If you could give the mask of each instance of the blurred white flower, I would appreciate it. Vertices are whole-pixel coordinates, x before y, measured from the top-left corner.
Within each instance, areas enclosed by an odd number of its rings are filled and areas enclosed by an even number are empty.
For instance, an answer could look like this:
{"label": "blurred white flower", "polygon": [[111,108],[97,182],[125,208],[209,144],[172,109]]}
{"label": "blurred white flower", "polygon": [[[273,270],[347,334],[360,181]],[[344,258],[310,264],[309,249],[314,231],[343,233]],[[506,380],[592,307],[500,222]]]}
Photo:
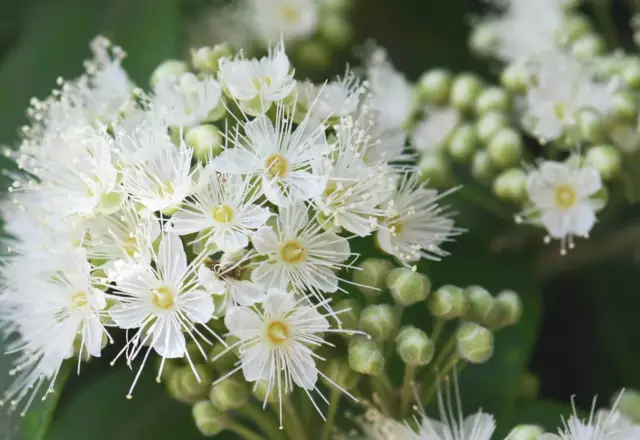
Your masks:
{"label": "blurred white flower", "polygon": [[460,121],[460,115],[454,108],[435,108],[427,110],[425,115],[417,124],[411,134],[411,145],[416,149],[422,153],[429,153],[441,151],[445,147],[448,140],[453,133]]}

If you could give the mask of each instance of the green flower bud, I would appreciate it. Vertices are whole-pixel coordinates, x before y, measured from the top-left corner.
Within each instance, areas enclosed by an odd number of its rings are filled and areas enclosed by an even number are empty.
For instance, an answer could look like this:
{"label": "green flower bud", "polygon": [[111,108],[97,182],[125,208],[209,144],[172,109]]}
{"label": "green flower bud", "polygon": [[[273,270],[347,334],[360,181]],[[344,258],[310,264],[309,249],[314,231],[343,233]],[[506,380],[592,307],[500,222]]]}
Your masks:
{"label": "green flower bud", "polygon": [[223,412],[239,409],[247,403],[249,398],[249,391],[247,383],[243,381],[228,377],[213,385],[210,390],[209,398],[213,406],[217,409]]}
{"label": "green flower bud", "polygon": [[519,425],[514,428],[506,438],[510,440],[538,440],[544,434],[544,430],[540,427],[535,425]]}
{"label": "green flower bud", "polygon": [[158,358],[156,362],[157,370],[159,370],[162,363],[162,369],[161,380],[165,382],[169,381],[175,371],[181,368],[181,364],[178,359],[166,359]]}
{"label": "green flower bud", "polygon": [[359,373],[374,376],[378,375],[383,371],[385,364],[385,358],[375,342],[368,338],[364,337],[359,337],[351,339],[348,350],[348,361],[351,368]]}
{"label": "green flower bud", "polygon": [[355,329],[358,327],[360,318],[361,308],[360,302],[354,299],[344,299],[338,301],[332,305],[333,310],[337,312],[342,311],[338,316],[341,322],[342,327],[346,329]]}
{"label": "green flower bud", "polygon": [[621,73],[623,79],[628,86],[632,89],[636,90],[640,90],[640,63],[631,63],[624,67]]}
{"label": "green flower bud", "polygon": [[[273,383],[268,395],[267,395],[269,384],[269,380],[257,380],[253,385],[252,390],[253,394],[260,402],[264,402],[265,400],[270,403],[278,402],[279,398],[277,384]],[[282,391],[284,395],[285,391],[283,386]]]}
{"label": "green flower bud", "polygon": [[[640,392],[632,389],[624,390],[624,393],[620,399],[618,403],[618,408],[621,412],[632,420],[636,423],[640,423]],[[612,399],[612,403],[618,400],[619,394]]]}
{"label": "green flower bud", "polygon": [[353,30],[349,22],[340,14],[329,14],[321,19],[319,32],[327,41],[333,45],[340,47],[347,45],[352,40],[353,34]]}
{"label": "green flower bud", "polygon": [[478,145],[478,141],[473,124],[462,124],[456,128],[450,140],[448,147],[448,151],[454,160],[464,163],[468,162],[472,157]]}
{"label": "green flower bud", "polygon": [[359,285],[357,287],[359,291],[368,296],[379,296],[384,290],[386,286],[387,276],[394,266],[390,261],[382,259],[372,258],[368,258],[358,265],[359,270],[355,270],[353,274],[353,281]]}
{"label": "green flower bud", "polygon": [[454,179],[453,171],[451,164],[444,155],[437,153],[423,155],[420,160],[418,166],[420,174],[420,179],[423,181],[428,181],[431,186],[437,188],[444,188],[450,186]]}
{"label": "green flower bud", "polygon": [[495,111],[489,111],[482,115],[476,123],[475,127],[476,129],[476,134],[480,142],[486,144],[493,138],[500,129],[508,126],[509,122],[508,118],[504,113]]}
{"label": "green flower bud", "polygon": [[202,399],[207,395],[213,381],[213,375],[207,365],[195,365],[195,371],[197,372],[198,378],[194,373],[189,366],[173,373],[179,377],[179,387],[185,396],[189,396],[191,401]]}
{"label": "green flower bud", "polygon": [[593,33],[586,33],[573,42],[571,46],[571,52],[578,60],[588,60],[603,53],[605,49],[605,44],[603,39],[599,36]]}
{"label": "green flower bud", "polygon": [[349,362],[344,359],[332,359],[327,362],[325,374],[327,375],[329,379],[339,386],[348,391],[353,390],[357,385],[361,376],[349,366]]}
{"label": "green flower bud", "polygon": [[435,351],[435,345],[424,331],[409,325],[401,330],[396,339],[396,348],[397,352],[405,364],[412,366],[422,366],[428,364],[433,358]]}
{"label": "green flower bud", "polygon": [[489,154],[485,149],[476,151],[472,159],[471,172],[474,177],[479,181],[487,183],[491,181],[495,173],[495,169],[493,163]]}
{"label": "green flower bud", "polygon": [[476,26],[471,35],[469,41],[470,48],[475,53],[482,56],[490,56],[494,51],[499,42],[499,38],[495,31],[493,26],[480,24]]}
{"label": "green flower bud", "polygon": [[384,341],[390,339],[394,335],[397,330],[398,324],[398,318],[396,312],[393,307],[387,304],[369,305],[363,309],[360,316],[359,328],[377,341]]}
{"label": "green flower bud", "polygon": [[193,127],[188,130],[185,137],[186,142],[194,151],[194,155],[199,161],[204,162],[208,160],[209,158],[217,156],[222,150],[223,139],[218,128],[212,125],[206,124]]}
{"label": "green flower bud", "polygon": [[468,74],[459,74],[454,80],[451,87],[450,101],[459,111],[467,111],[473,108],[476,100],[483,88],[483,83],[476,75],[466,73]]}
{"label": "green flower bud", "polygon": [[429,278],[425,275],[404,267],[400,267],[392,270],[389,274],[387,280],[387,285],[395,300],[400,305],[407,306],[426,299],[430,291],[431,285]]}
{"label": "green flower bud", "polygon": [[604,138],[605,132],[603,120],[597,112],[589,109],[581,110],[578,116],[578,126],[581,138],[592,143],[600,142]]}
{"label": "green flower bud", "polygon": [[179,60],[166,60],[156,67],[154,71],[151,76],[150,82],[152,87],[155,87],[162,79],[178,76],[189,71],[188,65],[184,62]]}
{"label": "green flower bud", "polygon": [[488,145],[487,150],[495,166],[502,169],[519,164],[523,153],[523,142],[520,134],[516,131],[510,128],[502,128],[493,136]]}
{"label": "green flower bud", "polygon": [[191,361],[195,364],[203,363],[207,361],[206,356],[206,351],[204,356],[202,352],[195,341],[189,341],[186,346],[186,354]]}
{"label": "green flower bud", "polygon": [[523,170],[516,168],[512,168],[502,172],[501,174],[497,176],[493,183],[493,191],[500,199],[517,203],[522,202],[526,197],[526,175]]}
{"label": "green flower bud", "polygon": [[435,317],[447,319],[453,319],[463,316],[467,310],[467,299],[464,293],[464,290],[459,287],[452,285],[445,285],[436,290],[431,296],[428,301],[428,308]]}
{"label": "green flower bud", "polygon": [[483,90],[478,97],[475,103],[475,109],[478,115],[482,115],[492,111],[510,112],[511,102],[510,97],[503,88],[493,86],[495,87],[489,87]]}
{"label": "green flower bud", "polygon": [[620,174],[622,166],[622,155],[616,148],[610,145],[598,145],[590,148],[587,152],[585,160],[585,164],[597,170],[601,176],[603,180],[611,180],[617,178]]}
{"label": "green flower bud", "polygon": [[208,401],[198,401],[192,408],[192,414],[196,425],[201,434],[206,437],[213,437],[225,430],[225,419],[224,415],[214,408],[212,404]]}
{"label": "green flower bud", "polygon": [[296,51],[296,55],[297,59],[300,64],[310,68],[323,69],[331,65],[332,56],[329,48],[320,42],[311,40],[312,41],[301,42]]}
{"label": "green flower bud", "polygon": [[424,73],[418,80],[417,90],[420,98],[430,103],[438,104],[442,104],[446,103],[449,97],[452,81],[452,75],[447,70],[441,69],[433,69]]}
{"label": "green flower bud", "polygon": [[495,304],[498,310],[498,315],[496,320],[500,328],[517,324],[522,316],[523,310],[522,302],[519,296],[516,292],[509,290],[505,290],[497,295],[495,298]]}
{"label": "green flower bud", "polygon": [[521,94],[526,92],[531,81],[531,75],[522,63],[513,63],[505,68],[502,72],[501,77],[501,84],[508,92]]}
{"label": "green flower bud", "polygon": [[475,364],[483,363],[490,359],[493,353],[494,347],[494,340],[493,333],[489,330],[475,323],[470,322],[466,322],[461,324],[457,332],[457,351],[461,358]]}
{"label": "green flower bud", "polygon": [[485,325],[495,322],[499,314],[499,310],[493,296],[485,289],[482,286],[468,286],[464,291],[465,296],[467,300],[468,306],[466,318],[472,321]]}
{"label": "green flower bud", "polygon": [[612,127],[611,127],[609,135],[614,142],[624,153],[631,154],[637,152],[640,148],[640,135],[635,127],[627,123],[623,123],[621,124],[616,124]]}
{"label": "green flower bud", "polygon": [[613,109],[613,113],[616,117],[621,120],[630,122],[635,121],[636,117],[636,112],[637,106],[633,96],[629,93],[625,92],[617,92],[614,98]]}
{"label": "green flower bud", "polygon": [[233,57],[233,50],[230,44],[226,42],[210,47],[203,47],[191,50],[191,62],[195,70],[207,74],[217,74],[219,67],[219,61],[223,58],[227,58],[229,59]]}

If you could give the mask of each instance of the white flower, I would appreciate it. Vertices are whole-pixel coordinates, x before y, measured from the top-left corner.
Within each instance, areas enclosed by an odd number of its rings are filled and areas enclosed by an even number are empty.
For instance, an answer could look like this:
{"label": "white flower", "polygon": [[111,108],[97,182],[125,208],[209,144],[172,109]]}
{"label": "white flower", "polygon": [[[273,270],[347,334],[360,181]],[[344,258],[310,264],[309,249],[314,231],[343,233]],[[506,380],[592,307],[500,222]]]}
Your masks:
{"label": "white flower", "polygon": [[549,53],[530,61],[528,67],[536,79],[535,84],[529,87],[525,102],[524,124],[530,125],[535,135],[543,141],[554,140],[561,136],[567,129],[575,127],[580,110],[588,109],[598,112],[602,116],[606,116],[612,111],[615,101],[614,91],[617,87],[617,82],[613,81],[608,84],[602,84],[595,81],[588,71],[576,61],[565,55]]}
{"label": "white flower", "polygon": [[318,0],[272,0],[268,2],[261,0],[248,0],[248,6],[252,19],[252,23],[258,36],[265,42],[277,40],[282,35],[286,41],[306,38],[312,36],[318,28],[320,12]]}
{"label": "white flower", "polygon": [[361,440],[420,440],[415,432],[406,424],[397,421],[389,416],[383,414],[373,407],[367,409],[363,417],[355,419],[362,430],[364,435]]}
{"label": "white flower", "polygon": [[269,209],[256,204],[259,194],[247,179],[239,175],[217,173],[208,166],[200,175],[200,182],[191,199],[185,200],[179,211],[174,214],[168,224],[167,228],[181,235],[199,233],[197,241],[206,240],[206,246],[214,245],[224,252],[234,252],[244,248],[249,244],[249,238],[257,228],[261,227],[271,215]]}
{"label": "white flower", "polygon": [[44,255],[39,259],[32,257],[17,257],[8,261],[3,269],[3,294],[0,298],[0,305],[5,315],[2,319],[11,323],[9,328],[19,333],[19,338],[8,345],[8,350],[18,354],[12,374],[16,377],[5,393],[3,400],[15,408],[26,397],[25,412],[44,385],[49,383],[44,396],[53,391],[54,382],[64,360],[72,357],[77,353],[79,370],[81,358],[100,357],[104,337],[108,336],[100,318],[106,305],[104,292],[94,286],[101,285],[101,281],[92,275],[92,268],[81,249],[74,249],[54,255]]}
{"label": "white flower", "polygon": [[417,261],[421,258],[437,260],[449,254],[440,248],[441,244],[448,241],[454,236],[460,234],[462,230],[455,227],[449,210],[438,205],[438,201],[456,189],[439,194],[434,190],[426,188],[419,182],[419,177],[416,173],[411,175],[405,174],[402,179],[395,195],[387,205],[387,214],[378,231],[378,243],[383,251],[396,257],[405,264]]}
{"label": "white flower", "polygon": [[424,117],[419,121],[411,134],[411,145],[422,153],[429,153],[441,151],[445,147],[447,142],[460,121],[460,115],[455,109],[449,108],[435,108],[427,111]]}
{"label": "white flower", "polygon": [[196,125],[207,119],[210,113],[221,104],[222,91],[218,82],[212,78],[199,79],[192,73],[187,72],[175,77],[168,77],[159,82],[154,89],[153,105],[160,116],[168,126],[177,127],[187,127]]}
{"label": "white flower", "polygon": [[[135,334],[128,342],[124,349],[131,350],[127,354],[128,361],[134,359],[146,345],[149,349],[129,392],[130,397],[151,349],[158,353],[164,360],[168,358],[185,358],[193,366],[186,348],[185,332],[194,341],[204,357],[205,353],[198,340],[211,344],[195,325],[207,323],[213,317],[214,305],[211,295],[199,287],[196,274],[197,261],[187,265],[187,259],[182,243],[177,235],[169,233],[162,237],[158,253],[153,252],[153,265],[146,261],[132,264],[130,270],[123,272],[116,281],[116,294],[110,296],[119,302],[109,309],[109,315],[121,329],[136,329]],[[161,365],[158,378],[162,371]]]}
{"label": "white flower", "polygon": [[344,76],[340,79],[321,85],[315,85],[310,81],[306,81],[298,84],[298,104],[302,110],[307,110],[321,122],[333,117],[343,117],[353,114],[357,109],[360,101],[360,97],[366,89],[354,73],[348,70]]}
{"label": "white flower", "polygon": [[244,124],[244,135],[237,131],[233,140],[233,148],[228,147],[211,162],[211,166],[217,171],[233,174],[258,175],[261,180],[262,191],[268,200],[280,207],[286,206],[294,202],[311,199],[323,191],[326,184],[326,176],[320,175],[320,165],[322,157],[327,154],[329,147],[324,133],[325,127],[321,124],[315,123],[307,117],[293,130],[293,119],[287,119],[284,107],[279,104],[275,126],[267,116],[262,115]]}
{"label": "white flower", "polygon": [[[276,289],[269,289],[262,305],[262,309],[245,307],[232,308],[225,317],[225,324],[231,335],[240,340],[228,349],[239,347],[239,366],[224,376],[221,380],[241,369],[246,380],[253,383],[262,380],[267,382],[267,396],[276,391],[281,408],[283,396],[292,391],[295,386],[303,388],[308,396],[313,400],[310,391],[316,391],[322,395],[316,384],[319,376],[341,389],[317,368],[313,348],[327,344],[322,337],[324,333],[338,330],[331,330],[328,319],[317,311],[318,305],[309,305],[304,299],[296,301],[293,295]],[[280,422],[282,425],[282,410],[280,410]],[[322,414],[314,402],[315,407]]]}
{"label": "white flower", "polygon": [[529,222],[544,226],[551,238],[561,240],[561,253],[566,252],[567,245],[573,248],[573,236],[587,237],[596,222],[596,213],[603,205],[602,201],[594,198],[595,194],[603,187],[599,173],[594,169],[580,166],[580,157],[574,156],[564,163],[549,161],[542,162],[538,169],[531,170],[527,177],[527,191],[533,206],[516,217],[516,221],[522,221],[524,216]]}
{"label": "white flower", "polygon": [[269,55],[259,59],[245,59],[241,54],[233,60],[222,58],[219,63],[219,79],[227,93],[238,102],[247,113],[258,114],[266,112],[274,102],[284,99],[292,92],[296,85],[289,60],[284,50],[284,44],[281,42],[269,51]]}
{"label": "white flower", "polygon": [[314,221],[309,221],[308,208],[301,203],[280,210],[275,229],[271,227],[259,228],[251,240],[258,255],[268,257],[253,270],[251,279],[265,288],[278,288],[286,291],[291,284],[300,293],[308,291],[317,298],[322,299],[324,293],[336,292],[339,288],[338,283],[339,279],[335,270],[346,266],[343,262],[351,255],[348,241],[332,232],[325,231]]}
{"label": "white flower", "polygon": [[123,174],[123,186],[133,200],[142,204],[151,211],[162,211],[175,208],[185,199],[192,189],[192,179],[191,162],[193,150],[182,141],[179,146],[174,145],[168,135],[161,136],[139,137],[133,141],[151,141],[155,143],[137,144],[138,151],[143,152],[135,161],[124,158],[126,165]]}

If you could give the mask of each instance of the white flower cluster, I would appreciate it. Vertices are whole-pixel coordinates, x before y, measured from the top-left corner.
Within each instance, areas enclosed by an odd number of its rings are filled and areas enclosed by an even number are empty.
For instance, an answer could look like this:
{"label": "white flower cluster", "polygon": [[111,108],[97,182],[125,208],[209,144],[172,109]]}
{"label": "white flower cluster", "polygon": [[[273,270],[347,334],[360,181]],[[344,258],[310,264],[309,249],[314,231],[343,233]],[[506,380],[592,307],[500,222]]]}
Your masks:
{"label": "white flower cluster", "polygon": [[[135,88],[120,65],[123,52],[100,37],[93,42],[94,58],[81,78],[65,82],[47,100],[32,102],[31,123],[15,156],[24,173],[14,180],[11,199],[3,204],[2,211],[11,240],[11,254],[2,267],[2,323],[7,333],[17,336],[10,350],[16,354],[15,380],[4,397],[7,403],[28,407],[43,388],[50,393],[64,360],[77,356],[78,362],[100,356],[113,328],[127,329],[127,341],[116,358],[143,359],[129,393],[129,397],[151,352],[162,357],[159,379],[166,359],[182,358],[194,367],[186,347],[189,339],[206,358],[205,346],[215,343],[226,345],[225,339],[206,324],[221,317],[235,342],[226,349],[239,352],[238,368],[249,382],[265,381],[280,396],[295,387],[318,392],[315,347],[325,344],[323,333],[349,331],[331,326],[328,315],[339,323],[339,311],[331,309],[329,295],[344,290],[340,271],[351,268],[355,257],[348,240],[377,233],[380,248],[406,265],[447,255],[440,246],[458,232],[447,210],[438,205],[441,195],[423,185],[413,167],[396,165],[403,160],[405,109],[391,110],[387,78],[394,78],[399,90],[406,85],[385,60],[380,60],[369,70],[370,81],[351,74],[322,86],[297,81],[281,42],[262,59],[222,58],[217,76],[184,72],[156,77],[150,94]],[[226,127],[221,148],[195,158],[191,134],[205,126],[215,130],[215,125]]]}

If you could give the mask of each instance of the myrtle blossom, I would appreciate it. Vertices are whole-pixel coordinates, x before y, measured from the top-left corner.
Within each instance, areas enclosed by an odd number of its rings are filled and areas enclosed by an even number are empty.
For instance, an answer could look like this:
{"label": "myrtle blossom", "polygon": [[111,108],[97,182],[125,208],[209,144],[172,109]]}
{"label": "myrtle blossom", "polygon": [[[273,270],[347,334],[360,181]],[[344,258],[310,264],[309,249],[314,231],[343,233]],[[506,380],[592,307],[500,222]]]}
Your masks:
{"label": "myrtle blossom", "polygon": [[452,108],[435,108],[427,110],[424,116],[416,125],[411,134],[411,145],[417,150],[422,153],[430,153],[439,152],[443,150],[459,123],[461,118],[458,112]]}
{"label": "myrtle blossom", "polygon": [[298,84],[297,93],[297,110],[308,112],[320,121],[335,120],[336,118],[348,116],[354,114],[358,108],[361,96],[366,92],[367,88],[352,71],[347,70],[343,77],[333,81],[320,85],[316,85],[309,81],[306,81]]}
{"label": "myrtle blossom", "polygon": [[247,4],[248,14],[251,20],[251,25],[255,27],[255,32],[260,39],[265,42],[276,40],[282,36],[287,41],[301,39],[312,36],[317,30],[319,24],[320,4],[317,0],[277,0],[269,2],[258,0],[245,0]]}

